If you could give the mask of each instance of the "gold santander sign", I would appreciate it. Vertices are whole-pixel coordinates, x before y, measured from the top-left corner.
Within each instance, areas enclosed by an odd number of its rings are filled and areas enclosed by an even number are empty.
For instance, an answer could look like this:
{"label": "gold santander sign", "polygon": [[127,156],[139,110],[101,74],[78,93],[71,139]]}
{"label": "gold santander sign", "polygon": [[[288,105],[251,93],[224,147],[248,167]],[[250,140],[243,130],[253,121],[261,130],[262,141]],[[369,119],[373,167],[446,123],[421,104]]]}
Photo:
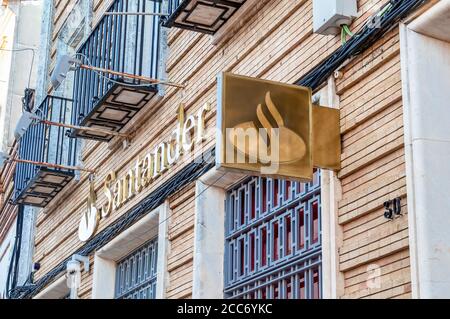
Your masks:
{"label": "gold santander sign", "polygon": [[340,110],[318,106],[312,104],[312,93],[310,88],[236,75],[229,73],[222,73],[218,79],[218,102],[217,119],[219,131],[216,142],[216,166],[222,170],[236,171],[251,175],[258,175],[291,179],[302,181],[308,181],[312,179],[314,167],[336,170],[340,169],[341,146],[340,141]]}
{"label": "gold santander sign", "polygon": [[100,220],[109,216],[112,212],[117,210],[130,200],[137,194],[141,192],[179,160],[182,155],[192,152],[195,144],[200,144],[204,141],[205,135],[205,118],[206,114],[211,108],[208,102],[195,114],[185,117],[184,105],[180,105],[178,112],[178,119],[176,127],[166,141],[160,144],[140,158],[136,159],[135,164],[127,170],[123,176],[118,179],[116,171],[112,171],[108,174],[103,182],[102,192],[106,198],[106,203],[101,207],[96,207],[96,196],[92,181],[90,186],[90,190],[87,202],[87,208],[83,214],[79,226],[78,234],[80,240],[85,242],[91,238],[96,233],[98,226]]}

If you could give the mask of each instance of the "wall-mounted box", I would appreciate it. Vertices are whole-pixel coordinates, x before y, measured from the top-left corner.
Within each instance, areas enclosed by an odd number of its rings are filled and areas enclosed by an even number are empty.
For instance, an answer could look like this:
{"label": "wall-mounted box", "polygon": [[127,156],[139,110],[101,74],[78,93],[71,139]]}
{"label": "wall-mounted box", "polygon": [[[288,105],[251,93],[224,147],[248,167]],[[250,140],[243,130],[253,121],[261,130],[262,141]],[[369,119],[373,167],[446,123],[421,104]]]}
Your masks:
{"label": "wall-mounted box", "polygon": [[335,35],[340,33],[341,29],[341,25],[345,24],[349,25],[357,15],[357,0],[313,0],[313,24],[314,32],[325,35]]}

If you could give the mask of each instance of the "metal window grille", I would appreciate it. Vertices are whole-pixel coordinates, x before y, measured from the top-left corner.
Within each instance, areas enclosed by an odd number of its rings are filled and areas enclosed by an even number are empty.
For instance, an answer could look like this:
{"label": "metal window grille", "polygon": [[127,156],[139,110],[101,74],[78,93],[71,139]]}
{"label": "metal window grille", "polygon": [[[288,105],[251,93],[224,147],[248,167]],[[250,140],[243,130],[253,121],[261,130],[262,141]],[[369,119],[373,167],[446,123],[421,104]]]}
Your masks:
{"label": "metal window grille", "polygon": [[307,184],[283,180],[254,177],[247,180],[228,191],[226,199],[225,282],[225,296],[229,298],[250,299],[306,299],[321,298],[321,235],[320,170],[315,170],[313,182]]}
{"label": "metal window grille", "polygon": [[155,238],[123,259],[117,265],[116,272],[115,299],[156,299],[157,268],[157,251],[158,245],[157,238]]}

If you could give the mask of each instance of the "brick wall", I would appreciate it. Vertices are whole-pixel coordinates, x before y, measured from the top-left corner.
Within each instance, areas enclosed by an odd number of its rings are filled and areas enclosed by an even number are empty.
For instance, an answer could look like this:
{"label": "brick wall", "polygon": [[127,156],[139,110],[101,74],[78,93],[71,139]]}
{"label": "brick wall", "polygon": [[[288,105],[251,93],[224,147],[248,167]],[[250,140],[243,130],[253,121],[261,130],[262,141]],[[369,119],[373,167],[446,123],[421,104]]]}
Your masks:
{"label": "brick wall", "polygon": [[[343,167],[338,176],[342,184],[343,196],[339,204],[339,223],[343,233],[343,245],[339,250],[339,267],[345,278],[344,297],[354,298],[369,297],[410,297],[410,277],[408,243],[407,215],[390,223],[384,219],[382,205],[385,200],[400,196],[405,206],[406,200],[402,107],[398,30],[394,29],[374,46],[342,69],[343,77],[336,82],[342,115]],[[207,117],[207,128],[215,127],[216,75],[223,71],[290,83],[294,82],[340,46],[339,38],[312,34],[312,1],[302,0],[270,1],[255,14],[229,39],[213,45],[212,36],[176,29],[170,30],[167,69],[169,80],[176,82],[187,82],[186,90],[167,88],[164,98],[152,100],[127,127],[136,129],[136,137],[128,149],[124,151],[116,140],[108,144],[88,141],[83,151],[83,161],[87,167],[97,168],[96,190],[101,191],[101,182],[109,171],[115,170],[120,178],[137,158],[166,138],[174,128],[178,103],[185,103],[187,113],[194,113],[207,101],[214,107]],[[42,266],[36,277],[40,277],[83,244],[77,238],[77,226],[84,210],[89,188],[86,174],[82,174],[81,182],[73,182],[38,216],[35,258]],[[170,201],[172,215],[169,226],[171,246],[168,264],[170,277],[167,295],[172,298],[189,298],[192,292],[193,202],[189,200],[194,195],[192,188]],[[167,178],[183,167],[187,159],[183,159],[161,178],[107,219],[101,221],[99,229],[104,229],[158,186]],[[359,9],[363,14],[352,24],[352,29],[357,30],[378,5],[387,1],[359,0]],[[58,34],[58,29],[74,2],[60,0],[55,2],[55,17],[54,40]],[[372,264],[381,266],[381,289],[367,289],[367,266]],[[91,291],[91,275],[85,274],[83,278],[82,297],[89,298]],[[95,1],[94,22],[107,6],[105,2]],[[214,146],[214,137],[211,133],[205,142],[205,147]],[[106,198],[99,192],[97,204],[102,205]]]}

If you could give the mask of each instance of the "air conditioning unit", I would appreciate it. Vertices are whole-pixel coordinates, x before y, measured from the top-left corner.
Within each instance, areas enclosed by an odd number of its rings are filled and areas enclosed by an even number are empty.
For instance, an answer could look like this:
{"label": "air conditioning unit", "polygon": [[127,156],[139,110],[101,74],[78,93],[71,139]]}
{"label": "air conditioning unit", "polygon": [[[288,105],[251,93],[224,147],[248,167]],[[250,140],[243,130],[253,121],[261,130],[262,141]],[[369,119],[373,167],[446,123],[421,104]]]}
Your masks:
{"label": "air conditioning unit", "polygon": [[341,29],[341,25],[345,24],[349,25],[353,19],[357,17],[357,0],[313,0],[313,27],[315,33],[326,35],[335,35],[340,33]]}

